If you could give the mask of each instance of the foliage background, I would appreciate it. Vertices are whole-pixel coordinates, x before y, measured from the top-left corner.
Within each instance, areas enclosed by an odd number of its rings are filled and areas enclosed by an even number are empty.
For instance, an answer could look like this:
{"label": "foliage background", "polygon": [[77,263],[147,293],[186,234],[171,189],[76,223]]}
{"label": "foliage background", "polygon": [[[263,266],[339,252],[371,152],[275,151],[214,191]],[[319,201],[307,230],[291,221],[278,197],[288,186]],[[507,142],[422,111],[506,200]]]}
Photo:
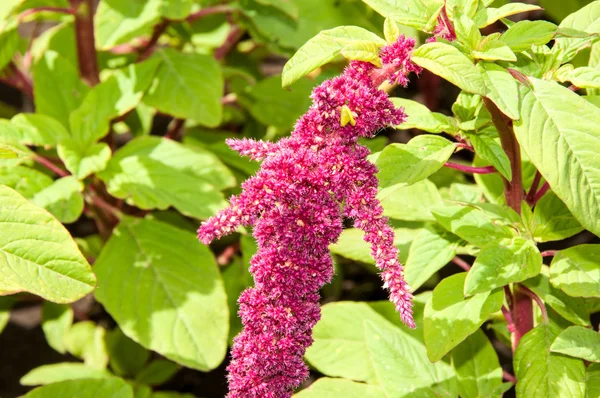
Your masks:
{"label": "foliage background", "polygon": [[[158,0],[140,1],[101,0],[95,18],[99,75],[79,64],[82,37],[77,38],[73,16],[60,11],[73,6],[66,0],[11,0],[0,3],[0,65],[3,69],[0,97],[0,138],[19,158],[2,160],[0,181],[51,212],[67,226],[103,286],[92,294],[75,285],[67,294],[85,296],[72,304],[55,304],[25,292],[0,298],[0,353],[0,397],[11,397],[26,393],[32,386],[58,380],[66,374],[103,378],[107,371],[137,382],[137,396],[161,397],[176,396],[222,397],[226,392],[226,344],[241,329],[236,314],[236,296],[252,282],[246,266],[255,248],[251,237],[243,232],[220,240],[207,250],[195,240],[194,233],[199,221],[213,214],[257,167],[225,147],[227,137],[249,137],[275,140],[289,133],[296,119],[309,107],[312,87],[340,72],[347,61],[339,59],[302,79],[287,90],[281,88],[281,71],[287,59],[319,31],[342,25],[358,25],[382,36],[383,18],[359,0],[242,0],[226,2],[206,0]],[[404,193],[401,201],[392,198],[384,205],[393,220],[403,261],[411,263],[413,284],[418,287],[415,311],[419,319],[432,290],[443,278],[462,272],[457,256],[471,263],[473,251],[435,227],[422,228],[433,219],[427,208],[447,197],[475,200],[494,193],[482,192],[471,176],[446,167]],[[310,382],[325,374],[365,381],[369,376],[369,369],[337,369],[326,342],[362,325],[354,325],[355,317],[338,318],[345,313],[402,327],[387,302],[368,250],[354,230],[347,230],[335,247],[337,276],[323,291],[323,304],[344,301],[370,302],[366,304],[330,304],[324,311],[333,313],[330,324],[317,327],[315,348],[306,356],[315,365]],[[434,111],[448,116],[460,90],[426,71],[407,88],[394,88],[390,95],[421,102]],[[504,370],[513,373],[507,324],[500,315],[483,326]],[[559,22],[589,1],[539,0],[545,11],[529,11],[514,18]],[[377,153],[388,143],[405,143],[422,132],[417,129],[389,130],[364,143]],[[585,231],[552,245],[554,250],[599,240]],[[52,301],[69,302],[40,287],[25,288]],[[468,164],[474,159],[463,151],[452,160]],[[426,38],[410,27],[402,31],[422,41]],[[344,348],[360,354],[365,341]],[[598,309],[592,301],[583,311],[583,318]],[[550,316],[558,323],[567,322],[550,308]],[[413,358],[414,367],[424,360],[425,352],[415,348],[423,358]],[[412,337],[422,342],[422,326]],[[40,366],[62,363],[78,364],[46,368]],[[596,326],[600,318],[596,311],[590,322]],[[487,28],[487,34],[502,27],[497,24]],[[125,336],[129,335],[151,350],[142,347]],[[35,110],[42,117],[23,116]],[[30,12],[45,7],[60,9]],[[473,339],[486,339],[481,331]],[[568,320],[577,324],[577,313]],[[495,7],[509,2],[497,0]]]}

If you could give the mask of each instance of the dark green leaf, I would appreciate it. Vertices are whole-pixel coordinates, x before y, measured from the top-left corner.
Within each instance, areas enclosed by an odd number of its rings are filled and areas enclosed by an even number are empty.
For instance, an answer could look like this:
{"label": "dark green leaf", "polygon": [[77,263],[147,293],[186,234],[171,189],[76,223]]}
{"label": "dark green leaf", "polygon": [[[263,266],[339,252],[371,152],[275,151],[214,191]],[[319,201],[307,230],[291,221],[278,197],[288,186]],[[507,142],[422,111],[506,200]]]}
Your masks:
{"label": "dark green leaf", "polygon": [[151,385],[159,385],[165,383],[175,375],[179,370],[180,366],[173,362],[165,360],[154,360],[143,369],[136,377],[136,382]]}
{"label": "dark green leaf", "polygon": [[106,334],[106,343],[109,355],[109,361],[111,368],[116,374],[121,375],[131,376],[135,375],[142,370],[146,362],[150,356],[150,352],[128,337],[118,328],[116,328]]}

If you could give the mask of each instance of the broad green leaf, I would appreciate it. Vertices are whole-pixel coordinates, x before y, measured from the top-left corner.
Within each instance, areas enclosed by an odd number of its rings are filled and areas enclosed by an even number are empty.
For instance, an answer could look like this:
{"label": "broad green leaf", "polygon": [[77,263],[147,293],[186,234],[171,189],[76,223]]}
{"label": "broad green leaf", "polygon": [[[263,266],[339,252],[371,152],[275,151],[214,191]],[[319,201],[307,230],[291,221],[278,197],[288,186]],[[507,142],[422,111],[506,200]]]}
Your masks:
{"label": "broad green leaf", "polygon": [[37,113],[47,115],[52,117],[61,123],[64,127],[69,127],[69,114],[78,107],[89,90],[80,77],[78,71],[74,65],[54,51],[47,51],[33,67],[33,75],[35,106]]}
{"label": "broad green leaf", "polygon": [[381,323],[365,320],[363,324],[367,349],[371,358],[376,358],[373,362],[378,384],[382,386],[386,396],[402,397],[409,396],[432,397],[446,396],[450,397],[458,395],[454,372],[451,367],[444,362],[433,364],[427,361],[425,357],[426,351],[422,344],[408,337],[400,329]]}
{"label": "broad green leaf", "polygon": [[0,297],[0,333],[2,332],[8,323],[10,318],[10,311],[12,307],[16,302],[15,298],[11,296],[5,297]]}
{"label": "broad green leaf", "polygon": [[69,380],[86,379],[104,379],[111,378],[110,373],[104,370],[98,370],[77,362],[69,363],[66,362],[40,366],[30,371],[20,379],[20,383],[26,386],[45,385]]}
{"label": "broad green leaf", "polygon": [[501,39],[504,43],[510,47],[512,51],[519,52],[530,49],[534,45],[543,45],[549,42],[553,37],[557,29],[556,25],[550,22],[541,20],[537,21],[532,21],[524,20],[516,23],[502,34]]}
{"label": "broad green leaf", "polygon": [[576,398],[585,396],[585,367],[582,361],[550,352],[550,347],[559,332],[546,323],[542,323],[522,337],[518,346],[513,360],[516,377],[518,381],[516,388],[517,397],[540,397],[557,398],[566,396]]}
{"label": "broad green leaf", "polygon": [[505,43],[498,39],[494,39],[486,40],[484,39],[478,49],[472,52],[473,58],[488,61],[502,61],[513,62],[517,61],[516,55],[513,52]]}
{"label": "broad green leaf", "polygon": [[223,94],[224,86],[222,73],[218,63],[211,56],[200,54],[182,53],[173,49],[161,49],[152,56],[161,60],[155,79],[143,99],[144,103],[153,107],[160,111],[178,118],[191,119],[205,126],[214,127],[220,123],[222,118],[222,109],[221,98]]}
{"label": "broad green leaf", "polygon": [[122,379],[113,377],[109,378],[96,380],[91,379],[73,380],[64,381],[37,388],[26,394],[23,398],[53,398],[57,397],[64,398],[134,398],[132,388]]}
{"label": "broad green leaf", "polygon": [[433,221],[434,219],[431,213],[431,209],[442,204],[440,195],[435,185],[430,180],[423,180],[408,186],[395,186],[384,189],[379,192],[377,196],[381,203],[384,209],[384,215],[394,219],[408,221]]}
{"label": "broad green leaf", "polygon": [[39,171],[23,166],[17,166],[13,167],[0,167],[0,184],[5,185],[17,191],[26,198],[30,199],[38,192],[51,185],[52,185],[53,181],[49,176]]}
{"label": "broad green leaf", "polygon": [[310,95],[314,82],[308,79],[302,79],[296,83],[292,89],[288,90],[282,89],[281,76],[274,76],[262,80],[258,83],[248,89],[248,93],[252,100],[249,105],[249,109],[252,115],[259,121],[264,124],[274,126],[283,129],[291,129],[300,116],[308,109],[311,104]]}
{"label": "broad green leaf", "polygon": [[377,175],[380,187],[384,188],[392,186],[401,186],[410,185],[425,179],[440,169],[453,153],[455,149],[455,144],[440,136],[428,135],[420,135],[410,140],[407,144],[392,144],[387,146],[378,157],[376,164],[379,170]]}
{"label": "broad green leaf", "polygon": [[46,52],[53,51],[61,55],[64,59],[68,60],[71,65],[77,66],[78,62],[75,33],[74,21],[72,20],[51,27],[40,34],[33,42],[30,50],[33,57],[33,61],[36,62],[42,58]]}
{"label": "broad green leaf", "polygon": [[180,366],[173,362],[159,359],[151,362],[136,376],[136,382],[151,385],[159,385],[163,384],[169,380],[180,370]]}
{"label": "broad green leaf", "polygon": [[378,41],[357,41],[347,44],[339,53],[348,60],[355,60],[368,62],[378,67],[382,67],[382,62],[379,56],[379,50],[382,44]]}
{"label": "broad green leaf", "polygon": [[539,274],[542,266],[542,257],[534,242],[520,237],[494,241],[482,248],[466,278],[464,291],[466,295],[485,292],[512,283],[523,281]]}
{"label": "broad green leaf", "polygon": [[600,398],[600,364],[592,364],[587,368],[586,383],[587,386],[586,391],[586,398]]}
{"label": "broad green leaf", "polygon": [[111,369],[118,375],[132,376],[138,374],[143,368],[150,356],[150,352],[128,337],[118,328],[116,328],[106,334],[106,344],[109,355],[109,361]]}
{"label": "broad green leaf", "polygon": [[[226,355],[229,317],[224,287],[214,259],[208,248],[198,243],[194,233],[178,229],[159,221],[124,218],[103,250],[94,267],[100,283],[95,296],[116,321],[126,335],[147,348],[188,367],[205,371],[217,367]],[[121,300],[125,297],[136,297],[136,300]],[[145,302],[152,305],[139,305]]]}
{"label": "broad green leaf", "polygon": [[492,24],[498,20],[509,16],[525,12],[538,10],[541,9],[539,6],[521,3],[510,3],[497,8],[490,7],[488,8],[484,8],[476,13],[475,18],[474,18],[479,28],[483,28]]}
{"label": "broad green leaf", "polygon": [[52,303],[47,301],[43,303],[42,310],[42,328],[47,342],[53,349],[62,354],[66,353],[65,338],[73,322],[73,310],[69,305]]}
{"label": "broad green leaf", "polygon": [[544,8],[545,12],[555,21],[561,21],[570,14],[576,11],[594,0],[573,0],[568,2],[564,2],[561,0],[539,0],[540,6]]}
{"label": "broad green leaf", "polygon": [[426,106],[414,101],[408,99],[394,97],[396,98],[391,98],[392,103],[398,108],[402,107],[407,116],[406,120],[402,124],[393,127],[403,130],[415,128],[432,133],[440,133],[444,132],[453,133],[458,131],[457,129],[456,122],[451,118],[440,113],[430,111]]}
{"label": "broad green leaf", "polygon": [[482,62],[477,65],[480,72],[483,77],[487,92],[486,96],[507,116],[514,120],[519,119],[519,96],[518,83],[510,74],[506,69],[498,65],[491,63]]}
{"label": "broad green leaf", "polygon": [[590,362],[600,362],[600,335],[597,331],[579,326],[572,326],[561,332],[552,344],[551,351],[577,358],[581,358]]}
{"label": "broad green leaf", "polygon": [[420,66],[445,79],[467,92],[476,94],[485,95],[486,91],[482,75],[472,62],[456,48],[448,44],[440,42],[436,42],[423,45],[412,52],[412,61]]}
{"label": "broad green leaf", "polygon": [[556,287],[573,297],[600,297],[600,245],[594,244],[584,244],[559,251],[553,259],[550,269],[550,282]]}
{"label": "broad green leaf", "polygon": [[140,63],[133,64],[126,68],[116,72],[105,80],[91,89],[82,101],[81,105],[70,114],[69,123],[72,136],[80,153],[84,153],[90,146],[109,132],[111,119],[124,115],[138,105],[144,93],[148,88],[156,73],[160,62],[156,57]]}
{"label": "broad green leaf", "polygon": [[372,42],[380,46],[384,46],[386,44],[385,40],[363,28],[355,26],[341,26],[335,28],[323,31],[308,41],[303,45],[285,65],[282,74],[282,83],[283,87],[288,86],[315,69],[331,61],[338,55],[348,46],[357,42]]}
{"label": "broad green leaf", "polygon": [[405,265],[405,279],[413,291],[420,287],[436,272],[449,262],[456,254],[456,249],[458,245],[456,237],[436,226],[429,226],[421,231],[415,238],[411,245],[409,253]]}
{"label": "broad green leaf", "polygon": [[463,295],[466,273],[459,273],[446,278],[439,283],[434,290],[431,298],[427,303],[424,314],[424,323],[423,330],[428,359],[434,362],[438,361],[446,354],[478,329],[487,319],[489,315],[499,310],[502,305],[504,295],[501,289],[491,292],[486,292],[467,298]]}
{"label": "broad green leaf", "polygon": [[91,321],[82,321],[74,324],[69,330],[65,338],[65,345],[68,352],[74,356],[83,360],[88,367],[104,371],[109,361],[105,338],[106,334],[106,330],[102,327],[97,325]]}
{"label": "broad green leaf", "polygon": [[219,160],[215,155],[203,149],[187,147],[172,140],[156,137],[138,137],[117,151],[104,170],[98,176],[106,183],[109,193],[143,209],[165,209],[172,206],[185,215],[203,219],[210,217],[226,204],[220,190],[235,185],[235,179],[231,173]]}
{"label": "broad green leaf", "polygon": [[158,22],[161,17],[160,8],[161,1],[153,0],[134,0],[125,2],[118,0],[104,0],[99,3],[98,9],[95,14],[95,35],[96,45],[99,50],[106,50],[117,45],[129,42],[130,40],[143,35],[150,35],[154,24]]}
{"label": "broad green leaf", "polygon": [[479,0],[446,0],[446,11],[450,19],[453,20],[459,17],[454,12],[459,10],[460,14],[464,13],[467,17],[472,18],[474,17],[479,6]]}
{"label": "broad green leaf", "polygon": [[65,166],[78,180],[82,180],[92,174],[96,173],[105,169],[111,156],[111,151],[109,146],[103,142],[92,144],[82,150],[78,143],[73,140],[67,140],[58,145],[58,154]]}
{"label": "broad green leaf", "polygon": [[469,49],[476,49],[482,39],[482,36],[479,30],[471,18],[466,15],[459,15],[454,20],[454,27],[458,41],[463,44]]}
{"label": "broad green leaf", "polygon": [[30,202],[9,187],[0,186],[0,225],[4,225],[3,232],[0,236],[1,256],[0,267],[3,277],[0,281],[0,294],[5,295],[25,291],[38,295],[50,301],[61,303],[74,302],[93,290],[96,280],[87,261],[82,255],[67,230],[48,212]]}
{"label": "broad green leaf", "polygon": [[494,392],[502,383],[502,370],[496,353],[491,343],[483,331],[479,329],[460,344],[452,350],[452,365],[456,373],[459,393],[461,398],[474,398],[492,396]]}
{"label": "broad green leaf", "polygon": [[344,397],[379,398],[384,396],[384,391],[378,386],[355,382],[345,379],[321,377],[307,388],[294,395],[293,398],[313,398]]}
{"label": "broad green leaf", "polygon": [[392,43],[396,42],[399,37],[402,33],[401,29],[398,23],[392,19],[387,16],[384,21],[384,37],[388,43]]}
{"label": "broad green leaf", "polygon": [[592,67],[579,67],[570,72],[567,78],[572,84],[580,88],[600,88],[600,70]]}
{"label": "broad green leaf", "polygon": [[10,62],[17,51],[19,47],[19,43],[20,39],[18,29],[18,24],[14,21],[10,21],[5,25],[0,28],[0,69],[4,69],[9,62]]}
{"label": "broad green leaf", "polygon": [[584,229],[579,222],[574,218],[572,214],[561,200],[550,190],[539,200],[534,209],[534,237],[537,241],[542,242],[565,239],[580,232]]}
{"label": "broad green leaf", "polygon": [[441,0],[362,0],[368,5],[381,15],[392,19],[403,25],[409,26],[423,31],[429,33],[433,32],[438,16],[445,3]]}
{"label": "broad green leaf", "polygon": [[482,96],[473,94],[463,91],[461,91],[457,97],[456,101],[452,106],[452,111],[457,117],[460,122],[466,122],[472,120],[475,116],[477,112],[481,107],[482,101]]}
{"label": "broad green leaf", "polygon": [[484,130],[482,130],[476,134],[469,134],[468,136],[475,151],[479,157],[495,167],[498,172],[508,180],[512,181],[512,172],[510,162],[504,150],[499,142]]}
{"label": "broad green leaf", "polygon": [[11,119],[11,123],[17,127],[21,132],[22,136],[19,142],[26,145],[49,146],[55,146],[64,140],[70,138],[69,132],[60,122],[49,116],[41,114],[36,114],[20,113]]}
{"label": "broad green leaf", "polygon": [[32,200],[32,202],[46,209],[60,221],[65,224],[71,223],[75,222],[79,218],[83,211],[84,205],[84,201],[82,193],[84,187],[82,183],[72,176],[67,176],[57,180],[51,185],[36,193]]}
{"label": "broad green leaf", "polygon": [[507,207],[489,204],[484,204],[477,206],[473,205],[453,204],[449,204],[433,208],[432,213],[435,218],[444,228],[469,242],[479,246],[484,246],[493,240],[508,239],[512,239],[515,235],[514,229],[510,227],[510,224],[518,220],[518,216]]}
{"label": "broad green leaf", "polygon": [[161,15],[168,19],[177,20],[181,20],[186,18],[190,14],[194,0],[159,0],[160,6],[160,11]]}
{"label": "broad green leaf", "polygon": [[582,326],[587,326],[591,325],[585,302],[582,298],[571,297],[560,290],[551,285],[548,276],[549,270],[543,265],[541,274],[531,279],[524,281],[523,284],[530,289],[544,301],[548,305],[564,318],[574,324]]}
{"label": "broad green leaf", "polygon": [[[600,33],[600,3],[595,1],[579,9],[575,8],[573,13],[567,16],[559,25],[559,31],[569,29],[571,29],[592,34],[596,33]],[[590,46],[592,42],[592,38],[561,37],[556,39],[555,45],[562,53],[562,60],[566,62],[574,57],[580,51],[585,48]]]}

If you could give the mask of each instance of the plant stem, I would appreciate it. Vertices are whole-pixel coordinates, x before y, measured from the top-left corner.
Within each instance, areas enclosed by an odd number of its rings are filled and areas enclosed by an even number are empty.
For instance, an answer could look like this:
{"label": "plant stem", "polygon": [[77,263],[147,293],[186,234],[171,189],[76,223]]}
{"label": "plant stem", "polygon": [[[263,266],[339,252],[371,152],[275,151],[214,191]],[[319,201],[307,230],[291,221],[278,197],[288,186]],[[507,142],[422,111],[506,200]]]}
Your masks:
{"label": "plant stem", "polygon": [[517,380],[515,376],[511,374],[504,370],[503,371],[503,378],[506,380],[515,384],[517,383]]}
{"label": "plant stem", "polygon": [[79,68],[82,77],[89,85],[94,86],[100,82],[95,44],[93,12],[94,6],[94,0],[71,0],[71,4],[75,12],[75,29]]}
{"label": "plant stem", "polygon": [[144,48],[142,48],[137,60],[138,63],[148,58],[154,51],[160,37],[166,30],[168,28],[170,21],[167,19],[163,19],[161,22],[154,26],[153,33],[149,41]]}
{"label": "plant stem", "polygon": [[527,203],[531,205],[535,204],[535,200],[534,202],[535,197],[539,184],[541,180],[541,173],[537,170],[533,181],[529,191],[527,194],[526,199]]}
{"label": "plant stem", "polygon": [[548,183],[547,182],[538,190],[533,199],[533,203],[534,205],[546,194],[550,187]]}
{"label": "plant stem", "polygon": [[524,286],[521,285],[521,289],[522,293],[526,295],[536,302],[536,303],[540,309],[544,322],[548,323],[548,316],[546,308],[541,298],[529,289]]}
{"label": "plant stem", "polygon": [[173,120],[173,124],[172,126],[167,132],[164,137],[173,140],[177,140],[179,136],[181,131],[183,128],[185,123],[185,119],[176,118]]}
{"label": "plant stem", "polygon": [[229,13],[233,12],[233,8],[228,5],[216,5],[211,7],[207,7],[189,15],[186,19],[187,22],[192,23],[197,20],[208,15]]}
{"label": "plant stem", "polygon": [[471,268],[471,266],[465,261],[459,257],[457,256],[456,256],[450,261],[455,264],[461,268],[466,271],[469,271]]}
{"label": "plant stem", "polygon": [[515,284],[513,300],[512,316],[514,323],[515,329],[512,335],[512,346],[513,352],[516,350],[521,338],[533,328],[533,306],[531,297],[524,293],[521,285]]}
{"label": "plant stem", "polygon": [[519,214],[521,213],[521,204],[524,194],[522,180],[520,148],[515,136],[512,126],[512,121],[500,111],[496,105],[490,100],[484,97],[483,100],[485,105],[492,115],[492,120],[499,134],[502,146],[510,161],[512,174],[512,182],[504,179],[506,204]]}
{"label": "plant stem", "polygon": [[491,174],[497,172],[494,166],[476,167],[459,164],[450,162],[446,162],[443,166],[469,173],[482,174]]}
{"label": "plant stem", "polygon": [[558,250],[549,250],[541,252],[541,256],[544,257],[551,257],[555,256],[558,252]]}
{"label": "plant stem", "polygon": [[61,177],[65,177],[70,175],[68,172],[62,169],[49,160],[44,157],[40,155],[35,155],[33,159],[38,163],[56,174]]}
{"label": "plant stem", "polygon": [[227,55],[242,36],[243,36],[244,32],[238,25],[232,27],[224,43],[218,48],[214,52],[214,57],[216,60],[220,60],[224,59],[226,55]]}
{"label": "plant stem", "polygon": [[28,16],[36,13],[43,12],[52,12],[68,14],[75,15],[74,9],[66,8],[54,7],[46,6],[44,7],[40,7],[28,9],[21,13],[18,17],[19,22]]}

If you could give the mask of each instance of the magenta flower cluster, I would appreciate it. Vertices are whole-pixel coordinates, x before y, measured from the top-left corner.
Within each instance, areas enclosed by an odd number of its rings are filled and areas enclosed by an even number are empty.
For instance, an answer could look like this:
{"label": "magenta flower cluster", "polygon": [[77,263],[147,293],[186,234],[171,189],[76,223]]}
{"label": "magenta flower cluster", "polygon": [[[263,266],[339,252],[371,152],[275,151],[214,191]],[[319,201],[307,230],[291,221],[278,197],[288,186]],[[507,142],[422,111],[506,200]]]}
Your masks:
{"label": "magenta flower cluster", "polygon": [[333,266],[328,247],[338,239],[343,227],[343,217],[353,218],[355,227],[363,229],[390,297],[402,319],[409,327],[413,327],[411,292],[403,277],[403,269],[398,260],[398,250],[393,246],[394,236],[376,196],[377,188],[376,167],[366,159],[370,151],[357,143],[358,137],[369,137],[382,128],[400,124],[406,119],[403,110],[395,108],[384,91],[378,89],[383,80],[406,85],[409,72],[420,72],[420,68],[409,61],[415,40],[401,36],[397,41],[381,50],[382,69],[368,63],[353,60],[341,76],[325,82],[314,90],[311,97],[314,103],[304,116],[299,119],[291,136],[276,143],[248,140],[228,140],[229,146],[243,155],[263,162],[260,171],[242,184],[243,193],[232,198],[230,207],[203,223],[198,232],[199,239],[205,243],[236,230],[239,225],[252,225],[259,252],[250,260],[255,286],[243,292],[239,299],[239,313],[245,328],[234,340],[228,378],[231,398],[277,398],[290,397],[293,391],[309,374],[302,357],[312,342],[312,329],[320,318],[319,289],[333,277]]}

